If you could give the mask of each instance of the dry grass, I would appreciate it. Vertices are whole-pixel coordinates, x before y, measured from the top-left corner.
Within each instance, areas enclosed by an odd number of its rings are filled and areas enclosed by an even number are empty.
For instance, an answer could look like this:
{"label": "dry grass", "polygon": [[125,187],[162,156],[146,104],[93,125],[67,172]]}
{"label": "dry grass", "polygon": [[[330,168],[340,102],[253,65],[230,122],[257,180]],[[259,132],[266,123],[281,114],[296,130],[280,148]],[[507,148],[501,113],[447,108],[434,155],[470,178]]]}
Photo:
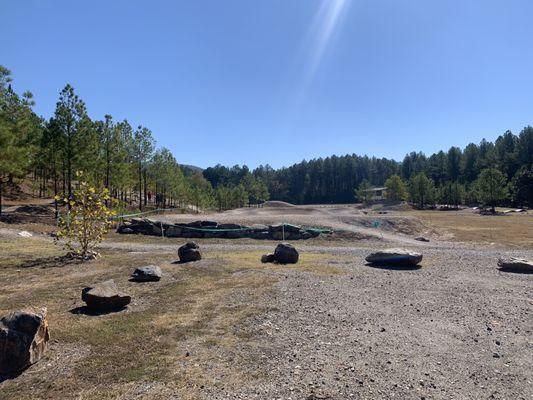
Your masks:
{"label": "dry grass", "polygon": [[[223,370],[228,383],[261,378],[235,366],[242,364],[221,365],[217,354],[234,352],[235,348],[257,340],[251,333],[238,328],[241,323],[251,317],[269,311],[268,306],[255,301],[266,291],[270,290],[282,272],[293,268],[315,274],[339,274],[339,269],[325,266],[324,255],[303,255],[300,263],[293,267],[260,264],[260,252],[209,253],[201,262],[189,264],[170,264],[176,254],[167,252],[131,252],[106,250],[101,259],[89,263],[65,264],[53,260],[62,253],[52,242],[33,238],[27,239],[15,238],[0,240],[2,290],[0,294],[0,316],[14,309],[48,307],[52,341],[46,358],[16,378],[0,383],[0,399],[61,398],[94,399],[165,398],[178,394],[184,399],[198,399],[200,386],[213,384],[211,367],[216,361]],[[80,294],[82,287],[111,278],[115,280],[121,289],[131,294],[134,299],[126,311],[98,316],[89,316],[70,312],[82,305]],[[134,267],[148,264],[160,265],[165,276],[160,282],[139,284],[127,281]]]}
{"label": "dry grass", "polygon": [[513,213],[505,215],[490,216],[478,214],[470,210],[456,211],[458,212],[450,211],[446,212],[440,211],[414,211],[406,213],[417,217],[425,223],[455,241],[495,244],[513,248],[531,248],[533,245],[533,213],[521,214],[523,213]]}

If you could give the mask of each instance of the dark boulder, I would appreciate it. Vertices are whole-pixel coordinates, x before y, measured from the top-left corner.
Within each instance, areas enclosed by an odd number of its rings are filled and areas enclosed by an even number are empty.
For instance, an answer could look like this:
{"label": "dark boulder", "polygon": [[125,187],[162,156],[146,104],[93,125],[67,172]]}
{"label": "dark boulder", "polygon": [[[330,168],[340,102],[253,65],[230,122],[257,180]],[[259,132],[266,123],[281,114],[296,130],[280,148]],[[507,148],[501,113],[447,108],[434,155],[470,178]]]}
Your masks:
{"label": "dark boulder", "polygon": [[417,236],[419,237],[415,237],[414,240],[424,242],[430,242],[430,240],[422,236]]}
{"label": "dark boulder", "polygon": [[500,270],[504,271],[524,273],[533,273],[533,260],[522,259],[520,258],[511,257],[504,259],[498,259],[498,265]]}
{"label": "dark boulder", "polygon": [[20,372],[41,359],[46,350],[49,339],[49,335],[46,308],[39,312],[19,311],[14,312],[0,320],[0,374],[8,375]]}
{"label": "dark boulder", "polygon": [[161,269],[158,266],[151,265],[142,267],[135,269],[131,277],[133,281],[141,282],[154,281],[158,281],[161,279],[162,275]]}
{"label": "dark boulder", "polygon": [[113,280],[109,280],[97,284],[93,287],[87,287],[82,290],[82,300],[87,304],[87,308],[94,311],[101,312],[121,309],[127,306],[131,301],[131,296],[119,292],[117,285]]}
{"label": "dark boulder", "polygon": [[286,243],[278,244],[274,252],[274,258],[275,262],[282,264],[292,264],[297,263],[299,258],[299,254],[297,250],[291,245]]}
{"label": "dark boulder", "polygon": [[275,260],[274,253],[268,253],[270,254],[266,254],[261,257],[261,262],[264,263],[273,263]]}
{"label": "dark boulder", "polygon": [[178,250],[178,254],[180,261],[184,263],[189,262],[201,260],[201,254],[199,250],[199,246],[193,242],[189,242],[182,246]]}
{"label": "dark boulder", "polygon": [[225,223],[223,224],[219,224],[217,228],[217,229],[232,230],[239,230],[247,227],[237,224],[229,223]]}

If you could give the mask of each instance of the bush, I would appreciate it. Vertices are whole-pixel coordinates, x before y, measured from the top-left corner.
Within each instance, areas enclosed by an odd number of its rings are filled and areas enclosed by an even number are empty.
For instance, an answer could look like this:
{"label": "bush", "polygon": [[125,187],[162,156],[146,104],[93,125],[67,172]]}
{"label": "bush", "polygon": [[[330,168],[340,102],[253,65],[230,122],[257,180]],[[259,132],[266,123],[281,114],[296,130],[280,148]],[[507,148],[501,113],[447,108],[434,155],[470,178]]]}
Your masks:
{"label": "bush", "polygon": [[87,260],[96,258],[99,254],[94,250],[98,244],[103,241],[104,237],[108,230],[111,223],[110,218],[114,213],[104,203],[110,199],[107,188],[98,192],[94,187],[89,186],[86,182],[81,182],[74,191],[71,199],[65,199],[70,209],[67,214],[59,219],[59,230],[57,233],[57,239],[65,239],[61,243],[69,252],[72,257]]}

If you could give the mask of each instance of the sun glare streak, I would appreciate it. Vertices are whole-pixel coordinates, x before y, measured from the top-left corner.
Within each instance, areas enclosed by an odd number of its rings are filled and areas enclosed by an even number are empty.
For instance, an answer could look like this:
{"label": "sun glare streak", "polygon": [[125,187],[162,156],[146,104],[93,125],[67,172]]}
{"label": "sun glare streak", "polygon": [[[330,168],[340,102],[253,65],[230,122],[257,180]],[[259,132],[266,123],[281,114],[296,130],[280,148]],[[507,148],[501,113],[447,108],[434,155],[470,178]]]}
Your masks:
{"label": "sun glare streak", "polygon": [[305,81],[308,85],[311,82],[319,67],[333,35],[338,26],[342,16],[347,7],[348,0],[322,0],[322,4],[317,12],[315,19],[310,30],[310,35],[312,52],[308,67],[305,76]]}

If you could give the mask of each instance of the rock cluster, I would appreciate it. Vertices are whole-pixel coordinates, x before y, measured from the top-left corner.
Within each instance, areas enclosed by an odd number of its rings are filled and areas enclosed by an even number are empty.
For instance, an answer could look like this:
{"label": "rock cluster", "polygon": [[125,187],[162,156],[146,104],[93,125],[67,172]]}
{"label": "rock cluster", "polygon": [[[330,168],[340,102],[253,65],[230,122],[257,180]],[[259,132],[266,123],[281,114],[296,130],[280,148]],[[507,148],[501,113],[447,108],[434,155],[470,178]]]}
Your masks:
{"label": "rock cluster", "polygon": [[291,245],[286,243],[282,243],[277,245],[275,249],[274,253],[266,254],[261,257],[261,262],[265,263],[274,262],[281,264],[294,264],[298,262],[299,258],[299,254],[297,250]]}
{"label": "rock cluster", "polygon": [[82,290],[82,299],[86,304],[88,309],[97,312],[103,312],[117,310],[124,308],[131,302],[131,297],[119,291],[117,286],[113,279],[96,284],[94,287],[87,287]]}
{"label": "rock cluster", "polygon": [[39,312],[19,311],[14,312],[0,320],[0,374],[6,375],[20,372],[41,359],[46,349],[49,338],[47,315],[46,308]]}
{"label": "rock cluster", "polygon": [[314,229],[304,229],[299,226],[290,224],[268,225],[257,225],[247,226],[227,223],[221,224],[214,221],[199,221],[183,224],[171,224],[163,223],[144,218],[134,218],[128,221],[124,221],[118,228],[116,232],[124,234],[140,234],[156,236],[191,238],[225,238],[230,239],[245,238],[279,240],[303,240],[319,236],[318,235],[322,232]]}
{"label": "rock cluster", "polygon": [[197,261],[201,260],[201,255],[199,247],[195,242],[189,242],[182,246],[178,250],[178,254],[179,258],[182,263]]}
{"label": "rock cluster", "polygon": [[366,257],[366,261],[372,264],[379,265],[388,265],[411,266],[415,266],[420,263],[423,257],[422,254],[411,251],[404,249],[396,248],[391,249],[380,250],[372,253]]}

